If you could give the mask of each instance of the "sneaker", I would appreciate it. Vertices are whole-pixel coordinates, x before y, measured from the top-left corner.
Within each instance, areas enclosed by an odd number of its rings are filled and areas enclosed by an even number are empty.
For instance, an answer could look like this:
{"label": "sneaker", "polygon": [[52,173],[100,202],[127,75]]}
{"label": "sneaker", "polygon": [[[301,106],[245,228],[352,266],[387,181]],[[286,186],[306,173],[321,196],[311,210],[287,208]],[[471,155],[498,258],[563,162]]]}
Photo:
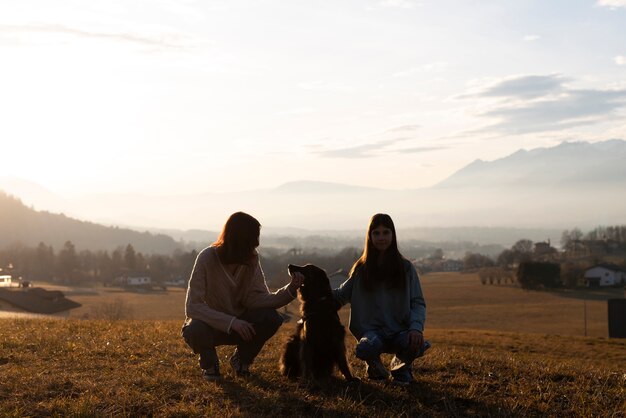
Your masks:
{"label": "sneaker", "polygon": [[208,369],[203,369],[203,378],[206,380],[211,382],[216,381],[221,379],[221,376],[219,371],[219,367],[220,366],[216,365],[215,366]]}
{"label": "sneaker", "polygon": [[418,358],[423,356],[428,349],[431,348],[432,344],[427,340],[424,340],[423,344],[417,356]]}
{"label": "sneaker", "polygon": [[230,359],[230,364],[237,376],[244,377],[250,376],[250,365],[246,363],[241,362],[239,355],[236,349]]}
{"label": "sneaker", "polygon": [[366,369],[369,379],[375,381],[381,381],[389,379],[389,373],[381,361],[379,356],[377,359],[366,361],[367,365]]}
{"label": "sneaker", "polygon": [[[392,377],[392,383],[401,386],[406,386],[415,380],[414,379],[412,373],[411,363],[406,363],[396,356],[392,360],[390,365]],[[422,346],[416,356],[416,358],[422,357],[429,348],[431,348],[431,344],[429,341],[425,340]]]}
{"label": "sneaker", "polygon": [[398,370],[393,373],[393,377],[392,382],[394,385],[403,386],[407,386],[414,381],[410,367],[405,367],[404,369]]}

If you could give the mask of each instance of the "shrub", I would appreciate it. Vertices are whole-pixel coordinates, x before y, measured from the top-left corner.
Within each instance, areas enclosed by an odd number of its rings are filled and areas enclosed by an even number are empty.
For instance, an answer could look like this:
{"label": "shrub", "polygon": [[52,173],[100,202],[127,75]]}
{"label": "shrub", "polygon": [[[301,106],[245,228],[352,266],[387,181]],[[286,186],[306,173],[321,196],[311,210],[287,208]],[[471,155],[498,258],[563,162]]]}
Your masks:
{"label": "shrub", "polygon": [[533,289],[541,287],[550,288],[554,288],[560,286],[560,265],[555,263],[545,262],[537,262],[528,261],[520,263],[517,272],[517,279],[521,287],[527,289]]}
{"label": "shrub", "polygon": [[90,318],[95,319],[100,319],[112,321],[132,319],[133,315],[133,309],[128,303],[121,299],[118,298],[111,302],[105,302],[94,305],[91,309],[91,313]]}

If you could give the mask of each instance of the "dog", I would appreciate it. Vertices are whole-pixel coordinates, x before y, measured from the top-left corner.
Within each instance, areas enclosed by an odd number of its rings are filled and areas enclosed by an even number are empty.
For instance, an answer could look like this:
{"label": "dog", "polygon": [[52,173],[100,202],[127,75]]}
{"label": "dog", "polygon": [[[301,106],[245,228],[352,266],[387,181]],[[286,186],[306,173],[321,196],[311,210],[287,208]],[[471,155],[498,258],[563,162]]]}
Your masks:
{"label": "dog", "polygon": [[286,344],[280,363],[280,369],[283,375],[293,379],[300,377],[310,381],[312,379],[317,383],[323,380],[328,380],[337,366],[347,381],[359,381],[352,374],[346,358],[345,335],[345,330],[340,321],[337,311],[337,306],[333,298],[329,278],[324,270],[314,265],[297,266],[289,264],[288,269],[290,273],[299,272],[303,274],[304,281],[298,292],[298,297],[301,302],[300,312],[302,318],[297,324],[295,332]]}

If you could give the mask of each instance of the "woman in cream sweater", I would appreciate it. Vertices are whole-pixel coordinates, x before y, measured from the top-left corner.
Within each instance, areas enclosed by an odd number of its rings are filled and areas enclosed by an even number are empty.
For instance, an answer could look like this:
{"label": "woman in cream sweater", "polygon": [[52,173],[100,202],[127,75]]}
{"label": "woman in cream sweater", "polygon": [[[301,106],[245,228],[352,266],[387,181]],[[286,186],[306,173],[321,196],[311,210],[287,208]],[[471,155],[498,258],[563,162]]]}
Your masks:
{"label": "woman in cream sweater", "polygon": [[297,290],[304,280],[300,273],[294,273],[289,284],[274,292],[269,292],[256,250],[259,244],[260,224],[254,217],[242,212],[236,212],[229,217],[217,241],[199,253],[195,262],[188,286],[185,305],[186,319],[181,333],[186,342],[199,357],[199,362],[206,380],[216,380],[220,378],[219,361],[214,347],[221,345],[236,345],[230,360],[231,365],[238,376],[250,375],[249,367],[267,340],[274,335],[282,323],[282,319],[275,309],[290,303],[296,296]]}

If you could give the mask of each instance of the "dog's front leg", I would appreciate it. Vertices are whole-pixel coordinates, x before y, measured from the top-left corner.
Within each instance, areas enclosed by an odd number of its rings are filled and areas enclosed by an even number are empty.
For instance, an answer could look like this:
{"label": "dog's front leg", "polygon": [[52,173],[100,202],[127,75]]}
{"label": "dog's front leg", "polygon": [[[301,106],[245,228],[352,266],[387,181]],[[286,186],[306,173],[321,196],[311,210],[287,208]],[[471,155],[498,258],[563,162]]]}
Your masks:
{"label": "dog's front leg", "polygon": [[300,345],[301,372],[302,370],[301,376],[306,380],[310,380],[312,376],[313,372],[313,353],[310,346],[304,341]]}
{"label": "dog's front leg", "polygon": [[348,382],[360,381],[360,379],[352,375],[345,353],[345,347],[342,347],[337,354],[337,364],[340,371]]}

